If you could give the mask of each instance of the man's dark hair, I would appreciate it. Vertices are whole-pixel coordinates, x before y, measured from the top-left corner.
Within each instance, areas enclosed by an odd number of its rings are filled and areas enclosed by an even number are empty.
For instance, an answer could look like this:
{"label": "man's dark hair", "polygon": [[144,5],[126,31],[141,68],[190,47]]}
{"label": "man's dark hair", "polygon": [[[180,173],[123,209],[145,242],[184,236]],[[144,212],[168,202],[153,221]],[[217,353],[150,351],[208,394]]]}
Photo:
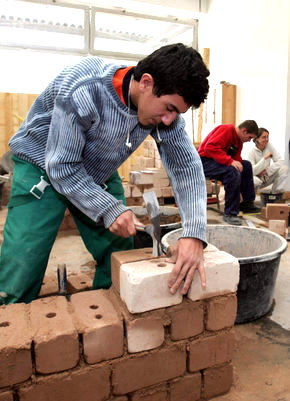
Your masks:
{"label": "man's dark hair", "polygon": [[181,96],[188,105],[192,105],[197,108],[206,98],[208,93],[209,87],[208,81],[209,71],[204,63],[200,54],[192,48],[186,46],[181,43],[167,45],[160,48],[139,62],[135,68],[134,73],[134,79],[139,82],[144,73],[148,73],[153,77],[154,83],[153,94],[159,97],[163,95],[177,94]]}
{"label": "man's dark hair", "polygon": [[257,138],[258,138],[265,132],[267,132],[269,135],[269,131],[265,128],[261,127],[258,129],[258,133]]}
{"label": "man's dark hair", "polygon": [[258,136],[258,127],[257,123],[253,120],[246,120],[237,127],[241,129],[243,128],[246,128],[248,132],[248,133],[253,134],[257,136]]}

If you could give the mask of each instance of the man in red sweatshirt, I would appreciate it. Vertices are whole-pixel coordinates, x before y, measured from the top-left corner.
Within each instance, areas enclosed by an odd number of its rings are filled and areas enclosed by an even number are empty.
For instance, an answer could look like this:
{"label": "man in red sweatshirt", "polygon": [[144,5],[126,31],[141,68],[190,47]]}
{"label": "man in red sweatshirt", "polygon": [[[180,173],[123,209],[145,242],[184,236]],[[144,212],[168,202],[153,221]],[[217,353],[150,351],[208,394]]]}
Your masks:
{"label": "man in red sweatshirt", "polygon": [[221,180],[224,186],[225,195],[224,221],[233,225],[242,225],[238,215],[240,210],[249,213],[256,213],[260,210],[254,206],[255,193],[253,179],[252,167],[250,162],[241,158],[242,144],[256,138],[258,134],[258,126],[254,120],[246,120],[237,127],[231,124],[226,124],[218,126],[210,132],[201,144],[198,150],[200,156],[203,164],[204,173],[207,178]]}

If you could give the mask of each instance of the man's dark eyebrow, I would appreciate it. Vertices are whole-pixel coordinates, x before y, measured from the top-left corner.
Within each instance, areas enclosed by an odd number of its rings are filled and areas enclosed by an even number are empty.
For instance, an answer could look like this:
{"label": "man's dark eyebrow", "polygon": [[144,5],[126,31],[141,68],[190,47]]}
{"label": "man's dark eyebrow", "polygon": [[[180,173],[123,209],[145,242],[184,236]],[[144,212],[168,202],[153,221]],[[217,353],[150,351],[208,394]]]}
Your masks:
{"label": "man's dark eyebrow", "polygon": [[171,104],[170,103],[168,107],[170,107],[174,109],[178,114],[181,114],[177,107],[175,105]]}

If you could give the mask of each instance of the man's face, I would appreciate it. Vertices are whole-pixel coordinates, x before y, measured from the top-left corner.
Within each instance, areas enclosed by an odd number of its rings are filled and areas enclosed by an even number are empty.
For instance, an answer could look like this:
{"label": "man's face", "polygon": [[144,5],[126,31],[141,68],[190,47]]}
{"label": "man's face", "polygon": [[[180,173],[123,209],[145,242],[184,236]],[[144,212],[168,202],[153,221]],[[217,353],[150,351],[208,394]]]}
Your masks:
{"label": "man's face", "polygon": [[246,128],[242,128],[240,129],[239,129],[238,133],[237,133],[240,139],[243,143],[248,142],[249,142],[257,137],[256,134],[250,133],[249,134]]}
{"label": "man's face", "polygon": [[145,126],[154,126],[160,123],[162,123],[168,127],[176,118],[179,113],[184,113],[188,110],[190,106],[184,102],[183,97],[177,94],[164,95],[159,97],[153,94],[153,81],[148,80],[143,82],[141,78],[141,89],[140,94],[138,100],[138,119],[141,124]]}

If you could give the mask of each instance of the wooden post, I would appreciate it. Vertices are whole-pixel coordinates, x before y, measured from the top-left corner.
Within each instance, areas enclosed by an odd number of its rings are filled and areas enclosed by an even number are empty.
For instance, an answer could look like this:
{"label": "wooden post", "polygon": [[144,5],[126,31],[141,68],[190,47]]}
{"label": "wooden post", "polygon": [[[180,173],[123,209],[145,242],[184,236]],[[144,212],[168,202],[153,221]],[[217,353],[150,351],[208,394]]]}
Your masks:
{"label": "wooden post", "polygon": [[[203,120],[204,107],[204,103],[203,102],[200,106],[199,110],[198,125],[197,133],[197,137],[196,142],[193,137],[193,141],[196,147],[198,147],[200,144],[202,140],[202,136]],[[210,49],[208,48],[204,48],[202,52],[203,62],[204,60],[205,65],[209,68],[210,53]]]}
{"label": "wooden post", "polygon": [[222,124],[231,124],[236,125],[236,85],[233,85],[226,82],[227,83],[222,83]]}

